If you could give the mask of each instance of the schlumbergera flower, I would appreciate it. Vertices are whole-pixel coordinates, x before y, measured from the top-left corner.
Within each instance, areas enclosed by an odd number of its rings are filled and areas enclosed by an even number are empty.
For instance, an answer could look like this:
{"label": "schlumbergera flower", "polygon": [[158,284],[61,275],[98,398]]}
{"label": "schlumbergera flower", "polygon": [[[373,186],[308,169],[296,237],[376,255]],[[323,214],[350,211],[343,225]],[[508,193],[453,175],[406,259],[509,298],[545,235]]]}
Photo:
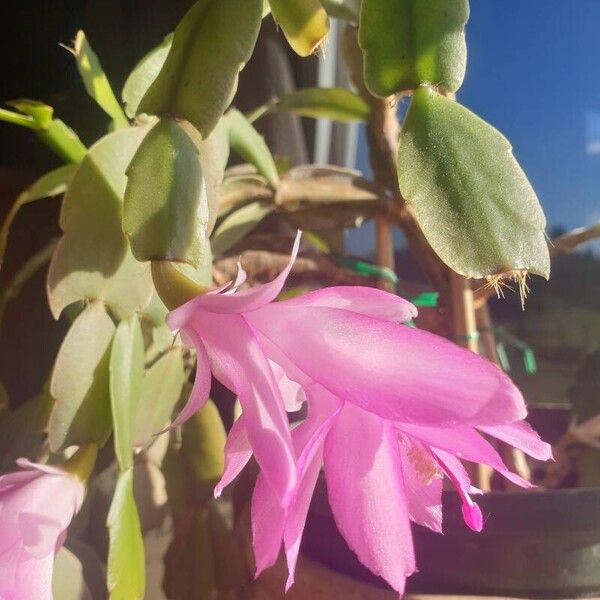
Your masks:
{"label": "schlumbergera flower", "polygon": [[88,466],[95,456],[95,447],[92,458],[88,449],[75,455],[73,460],[67,464],[68,471],[53,466],[33,463],[25,459],[17,460],[22,470],[0,476],[0,599],[5,600],[52,600],[52,574],[55,555],[65,541],[67,528],[75,514],[80,510],[85,495],[85,484],[81,477],[81,466],[89,475]]}
{"label": "schlumbergera flower", "polygon": [[[367,287],[332,287],[275,303],[298,252],[298,236],[288,266],[273,282],[237,292],[244,275],[241,270],[235,283],[195,298],[169,314],[168,323],[197,349],[198,365],[193,393],[178,419],[179,423],[201,407],[208,396],[211,373],[238,395],[243,411],[227,437],[225,472],[215,494],[234,479],[254,453],[260,469],[252,500],[251,517],[257,574],[275,562],[283,543],[290,572],[287,587],[291,586],[308,507],[319,473],[324,470],[330,504],[338,528],[361,562],[402,594],[406,577],[416,570],[410,526],[410,520],[440,532],[442,528],[441,496],[443,476],[450,480],[462,498],[465,523],[475,531],[482,530],[482,515],[471,495],[477,493],[461,460],[489,465],[516,484],[529,488],[530,484],[508,470],[492,445],[481,434],[487,434],[514,446],[539,459],[549,459],[551,450],[523,420],[527,413],[522,396],[507,376],[492,363],[436,335],[401,324],[417,316],[415,306],[394,295]],[[295,410],[302,400],[307,401],[307,419],[290,431],[285,410]]]}

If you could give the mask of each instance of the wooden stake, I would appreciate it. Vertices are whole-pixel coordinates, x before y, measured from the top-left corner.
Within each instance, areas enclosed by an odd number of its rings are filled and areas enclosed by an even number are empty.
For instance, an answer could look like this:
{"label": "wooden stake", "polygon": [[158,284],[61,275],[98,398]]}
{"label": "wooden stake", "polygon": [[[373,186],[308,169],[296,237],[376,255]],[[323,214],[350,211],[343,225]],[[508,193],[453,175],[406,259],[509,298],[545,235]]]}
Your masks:
{"label": "wooden stake", "polygon": [[[392,227],[389,220],[383,215],[378,215],[375,220],[376,261],[379,266],[388,268],[392,271],[395,271],[395,261],[393,240],[392,233]],[[378,288],[391,292],[395,292],[395,287],[394,283],[381,277],[378,281]]]}
{"label": "wooden stake", "polygon": [[477,353],[479,348],[473,294],[469,280],[463,276],[451,271],[450,278],[454,337],[457,343],[474,352]]}
{"label": "wooden stake", "polygon": [[[473,293],[469,279],[454,272],[450,272],[450,283],[454,338],[456,342],[473,352],[478,353],[479,348],[477,327]],[[483,491],[490,491],[493,472],[491,468],[485,465],[466,465],[474,485]]]}
{"label": "wooden stake", "polygon": [[486,357],[500,367],[500,363],[497,352],[495,336],[492,327],[492,322],[487,301],[476,308],[476,320],[479,331],[480,341],[480,346]]}

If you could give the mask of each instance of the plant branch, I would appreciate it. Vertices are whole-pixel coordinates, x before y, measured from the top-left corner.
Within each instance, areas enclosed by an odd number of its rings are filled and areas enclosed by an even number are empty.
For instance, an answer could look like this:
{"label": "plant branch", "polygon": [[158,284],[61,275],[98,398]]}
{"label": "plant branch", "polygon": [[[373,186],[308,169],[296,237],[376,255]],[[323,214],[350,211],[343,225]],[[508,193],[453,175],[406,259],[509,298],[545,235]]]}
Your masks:
{"label": "plant branch", "polygon": [[578,246],[593,239],[600,237],[600,221],[588,227],[577,228],[559,236],[553,239],[550,244],[550,250],[551,256],[556,256],[557,254],[573,252]]}
{"label": "plant branch", "polygon": [[367,122],[367,135],[370,162],[373,170],[373,179],[381,198],[386,200],[390,220],[403,231],[412,254],[433,286],[444,296],[448,293],[449,282],[448,269],[431,248],[416,221],[408,205],[401,195],[398,185],[396,163],[399,129],[396,113],[395,102],[390,99],[374,98],[366,88],[363,79],[363,63],[362,54],[357,42],[357,28],[349,24],[344,31],[343,48],[343,55],[350,72],[350,77],[358,92],[368,104],[370,108],[369,118]]}

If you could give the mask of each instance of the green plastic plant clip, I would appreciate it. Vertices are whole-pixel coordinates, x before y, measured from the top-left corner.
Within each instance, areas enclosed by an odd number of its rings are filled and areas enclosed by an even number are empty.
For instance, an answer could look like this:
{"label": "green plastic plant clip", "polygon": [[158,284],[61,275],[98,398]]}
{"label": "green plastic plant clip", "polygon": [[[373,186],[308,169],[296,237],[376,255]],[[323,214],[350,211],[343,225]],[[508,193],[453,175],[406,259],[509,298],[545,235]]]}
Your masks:
{"label": "green plastic plant clip", "polygon": [[525,370],[527,374],[533,374],[537,373],[537,364],[533,350],[530,348],[525,348],[523,355],[523,359]]}
{"label": "green plastic plant clip", "polygon": [[423,292],[411,300],[412,304],[416,306],[427,307],[436,307],[438,303],[439,297],[439,292]]}
{"label": "green plastic plant clip", "polygon": [[365,277],[377,277],[395,284],[399,281],[395,273],[389,268],[376,265],[360,260],[358,260],[333,253],[330,256],[334,263],[338,265],[353,271],[358,274]]}
{"label": "green plastic plant clip", "polygon": [[506,350],[505,344],[502,342],[498,342],[496,345],[496,351],[500,365],[504,371],[510,372],[511,368],[510,364]]}

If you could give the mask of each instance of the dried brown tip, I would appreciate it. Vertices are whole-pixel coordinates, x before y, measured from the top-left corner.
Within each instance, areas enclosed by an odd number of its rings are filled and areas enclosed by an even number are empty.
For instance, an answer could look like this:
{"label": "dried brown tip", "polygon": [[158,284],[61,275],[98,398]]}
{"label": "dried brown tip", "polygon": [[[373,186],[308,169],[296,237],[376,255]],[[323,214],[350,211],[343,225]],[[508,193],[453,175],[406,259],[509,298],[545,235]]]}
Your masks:
{"label": "dried brown tip", "polygon": [[527,269],[518,269],[487,276],[485,288],[493,288],[498,298],[505,298],[504,289],[514,290],[512,283],[515,283],[518,289],[522,308],[524,310],[525,306],[525,302],[530,290],[528,282],[528,273]]}

